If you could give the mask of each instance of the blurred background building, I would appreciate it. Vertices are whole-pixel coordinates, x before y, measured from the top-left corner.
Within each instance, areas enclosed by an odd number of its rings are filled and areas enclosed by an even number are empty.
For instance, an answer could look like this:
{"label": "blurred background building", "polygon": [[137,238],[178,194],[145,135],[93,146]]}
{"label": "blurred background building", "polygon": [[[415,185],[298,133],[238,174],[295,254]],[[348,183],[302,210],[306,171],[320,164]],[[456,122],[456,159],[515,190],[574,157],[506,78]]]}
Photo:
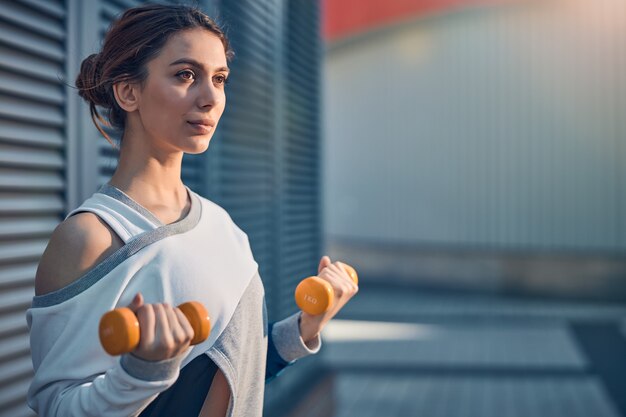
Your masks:
{"label": "blurred background building", "polygon": [[325,0],[324,5],[326,46],[323,95],[324,139],[324,247],[337,259],[348,259],[361,272],[360,292],[325,332],[324,362],[334,374],[335,417],[371,416],[538,416],[626,416],[626,257],[626,147],[626,2],[609,0]]}
{"label": "blurred background building", "polygon": [[324,96],[324,185],[325,213],[324,230],[329,249],[340,257],[350,259],[370,278],[384,283],[415,283],[431,287],[622,300],[626,297],[624,250],[626,246],[626,80],[626,6],[623,1],[540,0],[396,0],[390,1],[326,0],[326,48]]}

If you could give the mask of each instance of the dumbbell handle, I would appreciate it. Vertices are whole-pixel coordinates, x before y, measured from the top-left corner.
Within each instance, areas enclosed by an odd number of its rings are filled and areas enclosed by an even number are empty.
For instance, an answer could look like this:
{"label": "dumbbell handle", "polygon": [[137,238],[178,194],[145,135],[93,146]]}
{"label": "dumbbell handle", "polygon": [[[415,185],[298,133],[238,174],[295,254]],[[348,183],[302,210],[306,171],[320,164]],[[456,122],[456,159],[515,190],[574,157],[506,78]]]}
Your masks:
{"label": "dumbbell handle", "polygon": [[[301,281],[297,287],[295,293],[295,299],[298,306],[301,310],[309,314],[314,315],[323,314],[331,308],[334,297],[334,291],[329,282],[316,276],[311,276]],[[354,268],[347,264],[343,264],[346,271],[350,276],[354,283],[358,285],[358,276]]]}
{"label": "dumbbell handle", "polygon": [[[99,329],[99,335],[101,343],[105,351],[111,355],[118,355],[132,351],[138,346],[140,338],[140,333],[139,322],[133,311],[126,307],[122,307],[110,311],[104,314],[100,320]],[[208,313],[204,306],[200,303],[196,301],[190,301],[177,306],[186,317],[194,331],[194,336],[190,344],[195,345],[207,339],[211,329],[210,320]]]}

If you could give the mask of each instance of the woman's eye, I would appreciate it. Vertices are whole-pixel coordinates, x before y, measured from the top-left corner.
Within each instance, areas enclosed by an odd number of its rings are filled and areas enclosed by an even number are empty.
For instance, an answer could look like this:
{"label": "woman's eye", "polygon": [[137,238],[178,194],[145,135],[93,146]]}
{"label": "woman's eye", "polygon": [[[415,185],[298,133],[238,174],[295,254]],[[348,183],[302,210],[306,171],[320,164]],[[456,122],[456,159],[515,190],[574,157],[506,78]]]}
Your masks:
{"label": "woman's eye", "polygon": [[187,81],[191,81],[191,80],[195,79],[195,74],[191,71],[187,70],[177,73],[176,75],[180,78]]}
{"label": "woman's eye", "polygon": [[228,78],[222,75],[219,75],[215,77],[216,82],[220,85],[227,84],[228,82]]}

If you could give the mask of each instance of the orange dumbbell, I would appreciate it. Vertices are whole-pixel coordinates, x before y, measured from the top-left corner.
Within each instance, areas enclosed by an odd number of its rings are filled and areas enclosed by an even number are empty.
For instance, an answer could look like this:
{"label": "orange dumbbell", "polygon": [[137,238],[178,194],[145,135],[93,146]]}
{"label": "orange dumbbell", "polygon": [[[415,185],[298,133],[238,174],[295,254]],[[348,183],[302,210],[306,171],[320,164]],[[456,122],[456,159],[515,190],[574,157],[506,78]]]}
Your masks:
{"label": "orange dumbbell", "polygon": [[[315,315],[323,314],[331,308],[334,295],[333,289],[329,282],[316,276],[311,276],[301,281],[297,287],[295,293],[295,300],[300,309],[308,314]],[[349,265],[343,264],[346,271],[350,276],[354,283],[358,285],[358,277],[356,271]]]}
{"label": "orange dumbbell", "polygon": [[[104,314],[100,320],[99,329],[99,334],[101,343],[105,351],[111,355],[118,355],[132,351],[138,346],[140,338],[140,330],[138,320],[133,311],[126,307],[115,309]],[[192,301],[181,304],[178,307],[186,317],[194,331],[194,336],[191,341],[191,345],[195,345],[207,339],[211,329],[210,320],[208,313],[204,306],[200,302]]]}

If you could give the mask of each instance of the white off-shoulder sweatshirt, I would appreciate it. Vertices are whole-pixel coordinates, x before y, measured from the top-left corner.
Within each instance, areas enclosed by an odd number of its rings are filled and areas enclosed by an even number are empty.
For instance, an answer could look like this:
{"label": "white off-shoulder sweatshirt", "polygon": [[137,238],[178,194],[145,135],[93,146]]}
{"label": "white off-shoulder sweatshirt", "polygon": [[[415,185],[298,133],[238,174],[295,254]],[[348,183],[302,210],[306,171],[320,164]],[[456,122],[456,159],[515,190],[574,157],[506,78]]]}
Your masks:
{"label": "white off-shoulder sweatshirt", "polygon": [[[263,285],[245,233],[238,228],[224,209],[187,188],[191,202],[190,210],[184,218],[172,224],[165,224],[119,189],[107,184],[67,216],[84,211],[95,213],[115,231],[125,244],[74,282],[58,291],[34,297],[26,316],[30,331],[31,354],[35,373],[27,398],[29,406],[43,417],[95,416],[124,417],[137,416],[163,391],[174,384],[181,368],[201,354],[207,354],[226,376],[232,394],[226,416],[261,417],[266,377],[273,378],[280,369],[292,364],[299,358],[319,351],[322,342],[318,336],[311,349],[304,344],[299,331],[299,312],[268,327]],[[129,353],[118,357],[109,356],[100,345],[98,327],[101,316],[109,310],[129,304],[137,292],[141,292],[146,303],[165,302],[175,306],[190,300],[200,301],[208,310],[212,326],[210,337],[174,359],[148,363]]]}

